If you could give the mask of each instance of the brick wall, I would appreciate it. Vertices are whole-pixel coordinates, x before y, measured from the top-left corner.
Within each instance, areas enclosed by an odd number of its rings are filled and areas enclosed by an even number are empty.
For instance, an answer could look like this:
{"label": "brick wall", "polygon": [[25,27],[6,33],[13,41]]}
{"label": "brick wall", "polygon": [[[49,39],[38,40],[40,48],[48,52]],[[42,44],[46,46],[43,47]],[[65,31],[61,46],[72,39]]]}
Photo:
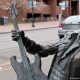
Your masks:
{"label": "brick wall", "polygon": [[[34,9],[35,14],[36,13],[47,14],[51,14],[51,16],[55,16],[56,12],[56,8],[54,4],[54,8],[53,5],[54,3],[55,5],[56,0],[50,0],[49,5],[44,4],[42,3],[38,3],[41,5]],[[29,0],[23,0],[23,5],[25,6],[22,6],[26,8],[23,9],[19,8],[18,12],[19,10],[19,14],[18,19],[21,19],[22,20],[25,16],[27,13],[32,13],[31,9],[27,6],[27,1]],[[8,10],[2,9],[0,9],[1,13],[0,11],[0,17],[7,16],[8,16]],[[0,5],[2,6],[5,6],[6,8],[7,4],[8,3],[11,1],[7,0],[0,0],[1,1]],[[42,0],[37,0],[39,2]],[[19,1],[18,4],[20,4]],[[5,4],[6,5],[4,5],[4,4]],[[18,5],[18,7],[19,7],[19,6]]]}
{"label": "brick wall", "polygon": [[[42,5],[40,6],[38,6],[38,7],[34,9],[34,13],[48,14],[52,15],[51,16],[56,18],[57,16],[57,14],[61,13],[61,10],[59,6],[57,6],[57,4],[56,0],[49,0],[49,1],[48,5],[42,3],[40,2],[43,0],[36,0],[41,3],[38,4]],[[21,20],[24,18],[25,18],[26,14],[28,13],[32,13],[32,11],[29,7],[27,3],[28,3],[28,0],[24,0],[20,3],[18,1],[18,5],[19,4],[23,4],[24,9],[23,9],[18,6],[19,8],[18,7],[19,14],[18,19]],[[0,9],[1,13],[0,11],[0,17],[3,16],[1,17],[6,16],[8,16],[8,10],[7,9],[1,9],[1,6],[4,8],[4,6],[7,6],[7,3],[11,2],[8,0],[0,0]],[[70,5],[68,9],[66,9],[66,11],[64,9],[63,14],[64,15],[65,15],[65,11],[66,13],[66,15],[70,15],[71,14],[70,10],[71,11]],[[80,13],[80,0],[79,2],[79,15]]]}
{"label": "brick wall", "polygon": [[0,17],[7,16],[8,16],[8,7],[7,7],[10,1],[8,0],[0,0]]}

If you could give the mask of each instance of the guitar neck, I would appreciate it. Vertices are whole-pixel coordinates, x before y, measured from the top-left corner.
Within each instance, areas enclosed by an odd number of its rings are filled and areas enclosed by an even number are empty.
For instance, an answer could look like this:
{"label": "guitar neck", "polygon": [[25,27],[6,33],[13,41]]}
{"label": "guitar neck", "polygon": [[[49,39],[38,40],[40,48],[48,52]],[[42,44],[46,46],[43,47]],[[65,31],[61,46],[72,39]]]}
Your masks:
{"label": "guitar neck", "polygon": [[[18,44],[20,51],[22,59],[23,65],[27,72],[29,77],[29,80],[33,80],[32,75],[31,67],[29,61],[28,62],[28,57],[27,57],[25,49],[22,41],[21,36],[18,40]],[[14,29],[15,31],[19,31],[18,24],[17,25],[17,20],[15,18],[13,21]]]}

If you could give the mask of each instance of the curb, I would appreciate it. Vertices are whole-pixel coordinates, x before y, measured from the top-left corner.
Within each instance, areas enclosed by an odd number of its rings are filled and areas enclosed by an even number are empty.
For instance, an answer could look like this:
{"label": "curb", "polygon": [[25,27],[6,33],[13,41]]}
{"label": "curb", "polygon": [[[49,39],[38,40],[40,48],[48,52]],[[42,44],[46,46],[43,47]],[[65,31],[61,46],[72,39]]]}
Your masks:
{"label": "curb", "polygon": [[[57,28],[57,26],[53,27],[47,27],[34,29],[22,30],[25,31],[32,31],[44,29],[55,28]],[[3,34],[10,33],[12,32],[0,32],[0,34]]]}

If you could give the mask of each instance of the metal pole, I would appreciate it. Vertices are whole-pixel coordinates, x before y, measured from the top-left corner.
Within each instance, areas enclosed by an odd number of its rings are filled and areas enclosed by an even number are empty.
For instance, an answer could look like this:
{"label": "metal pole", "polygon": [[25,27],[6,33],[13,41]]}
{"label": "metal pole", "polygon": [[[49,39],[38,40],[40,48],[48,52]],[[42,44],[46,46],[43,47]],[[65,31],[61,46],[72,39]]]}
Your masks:
{"label": "metal pole", "polygon": [[32,1],[32,27],[35,27],[34,22],[34,9],[33,0]]}
{"label": "metal pole", "polygon": [[[65,13],[67,13],[67,9],[66,9],[66,0],[65,0]],[[65,17],[67,17],[65,16]],[[66,14],[65,14],[66,15]]]}
{"label": "metal pole", "polygon": [[61,14],[57,15],[59,16],[59,22],[61,25],[62,21],[62,11],[61,9]]}
{"label": "metal pole", "polygon": [[65,1],[65,10],[66,8],[66,0]]}

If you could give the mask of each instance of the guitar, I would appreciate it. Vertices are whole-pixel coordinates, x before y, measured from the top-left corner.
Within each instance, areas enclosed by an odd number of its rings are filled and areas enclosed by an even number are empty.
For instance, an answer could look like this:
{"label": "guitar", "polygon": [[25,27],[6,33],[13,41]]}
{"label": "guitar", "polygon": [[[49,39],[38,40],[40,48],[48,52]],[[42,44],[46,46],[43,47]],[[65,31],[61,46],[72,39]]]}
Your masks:
{"label": "guitar", "polygon": [[[48,80],[47,76],[42,72],[41,67],[41,60],[38,54],[36,54],[35,57],[35,59],[34,63],[31,64],[32,72],[33,76],[33,80]],[[16,56],[12,56],[10,60],[12,66],[17,75],[17,80],[27,80],[26,76],[27,78],[28,76],[24,68],[23,63],[24,62],[20,62],[20,63],[16,60]]]}
{"label": "guitar", "polygon": [[[29,60],[26,54],[26,52],[24,46],[22,42],[21,35],[18,40],[18,44],[20,51],[22,59],[22,62],[20,63],[17,62],[16,57],[16,56],[11,57],[11,61],[10,59],[11,63],[11,64],[17,75],[17,80],[47,80],[47,78],[39,68],[41,68],[38,66],[41,66],[37,63],[35,63],[41,61],[37,59],[40,57],[38,56],[36,57],[37,61],[36,59],[35,61],[31,66]],[[14,27],[14,31],[19,32],[19,30],[16,17],[17,17],[18,11],[16,7],[16,1],[14,0],[12,0],[12,2],[10,6],[11,10],[11,15],[13,22]]]}

